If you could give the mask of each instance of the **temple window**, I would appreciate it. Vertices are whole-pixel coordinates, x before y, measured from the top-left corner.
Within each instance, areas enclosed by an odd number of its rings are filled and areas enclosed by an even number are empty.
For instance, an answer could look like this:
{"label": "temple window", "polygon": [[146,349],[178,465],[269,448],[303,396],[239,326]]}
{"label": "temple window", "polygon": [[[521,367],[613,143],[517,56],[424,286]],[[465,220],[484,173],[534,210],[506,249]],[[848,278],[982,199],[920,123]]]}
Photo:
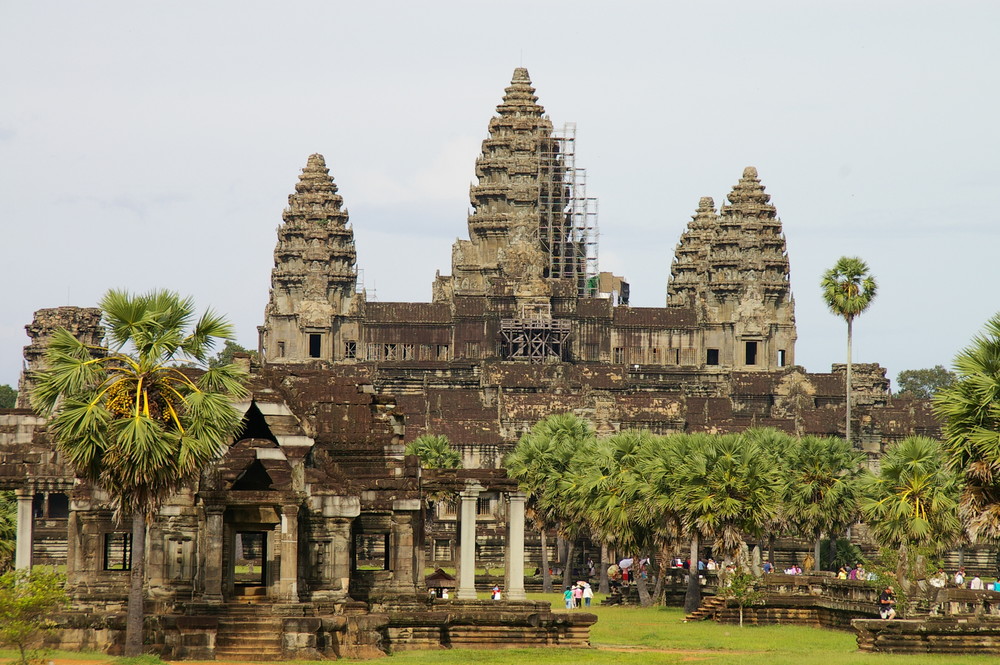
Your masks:
{"label": "temple window", "polygon": [[321,358],[321,348],[322,338],[321,334],[309,334],[309,356],[312,358]]}
{"label": "temple window", "polygon": [[345,342],[345,352],[344,357],[348,359],[353,359],[357,357],[357,342],[353,340],[349,340]]}
{"label": "temple window", "polygon": [[103,563],[103,569],[107,571],[122,571],[131,569],[131,534],[126,532],[110,532],[104,534]]}
{"label": "temple window", "polygon": [[355,534],[355,570],[389,570],[389,533],[376,533],[374,534]]}
{"label": "temple window", "polygon": [[623,347],[615,347],[613,350],[613,363],[618,364],[625,364],[625,355]]}
{"label": "temple window", "polygon": [[719,354],[719,349],[707,349],[706,358],[706,365],[720,365]]}
{"label": "temple window", "polygon": [[779,367],[784,367],[786,364],[786,352],[783,348],[778,351],[778,363],[777,363]]}

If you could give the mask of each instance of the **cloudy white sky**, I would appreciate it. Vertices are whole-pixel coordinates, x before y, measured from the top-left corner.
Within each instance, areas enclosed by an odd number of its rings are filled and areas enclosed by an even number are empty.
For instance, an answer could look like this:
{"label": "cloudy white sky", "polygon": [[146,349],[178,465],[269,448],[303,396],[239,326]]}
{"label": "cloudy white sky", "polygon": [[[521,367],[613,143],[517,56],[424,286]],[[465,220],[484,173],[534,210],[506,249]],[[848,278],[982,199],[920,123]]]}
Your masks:
{"label": "cloudy white sky", "polygon": [[798,318],[797,362],[814,372],[844,359],[845,324],[826,312],[817,287],[820,274],[844,254],[867,259],[882,288],[877,301],[856,323],[855,359],[887,366],[891,378],[904,369],[946,364],[1000,307],[998,183],[1000,179],[999,3],[894,1],[830,2],[470,2],[11,2],[0,2],[0,257],[5,287],[0,310],[0,383],[16,384],[33,310],[67,304],[93,306],[107,288],[171,288],[230,315],[243,345],[254,346],[267,297],[276,225],[308,154],[323,152],[349,209],[366,286],[380,301],[427,301],[435,269],[449,272],[451,242],[467,235],[468,188],[480,142],[515,67],[525,65],[554,123],[577,122],[577,164],[587,168],[589,193],[600,198],[600,267],[627,276],[635,306],[662,306],[673,248],[702,195],[722,201],[746,165],[756,165],[785,225]]}

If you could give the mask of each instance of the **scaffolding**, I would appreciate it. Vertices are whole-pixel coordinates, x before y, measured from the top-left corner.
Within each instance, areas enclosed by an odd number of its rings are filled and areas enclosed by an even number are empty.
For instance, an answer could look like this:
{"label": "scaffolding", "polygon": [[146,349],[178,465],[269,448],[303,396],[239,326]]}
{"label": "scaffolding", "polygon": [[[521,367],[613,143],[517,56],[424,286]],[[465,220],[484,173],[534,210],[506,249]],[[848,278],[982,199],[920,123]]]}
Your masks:
{"label": "scaffolding", "polygon": [[589,287],[598,274],[598,200],[586,195],[586,170],[576,167],[575,160],[576,123],[566,123],[561,130],[553,131],[552,135],[539,141],[538,201],[539,213],[539,240],[549,259],[545,277],[574,280],[580,296],[591,296]]}
{"label": "scaffolding", "polygon": [[568,349],[567,341],[571,333],[570,321],[553,319],[550,311],[528,311],[528,308],[522,308],[521,318],[501,319],[501,357],[508,360],[526,360],[533,363],[541,363],[550,358],[565,360]]}

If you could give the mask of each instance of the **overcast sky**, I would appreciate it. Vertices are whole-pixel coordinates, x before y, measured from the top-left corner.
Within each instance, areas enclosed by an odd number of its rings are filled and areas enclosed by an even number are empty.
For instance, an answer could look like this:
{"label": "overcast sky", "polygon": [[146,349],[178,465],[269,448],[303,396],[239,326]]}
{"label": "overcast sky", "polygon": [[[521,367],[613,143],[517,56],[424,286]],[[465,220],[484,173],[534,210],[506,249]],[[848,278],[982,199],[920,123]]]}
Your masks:
{"label": "overcast sky", "polygon": [[881,287],[878,299],[855,324],[855,361],[882,363],[893,380],[900,370],[947,364],[1000,307],[998,186],[1000,179],[1000,2],[829,2],[449,2],[16,2],[0,1],[0,258],[5,286],[0,313],[0,383],[16,385],[33,310],[69,304],[92,307],[107,288],[170,288],[230,315],[242,344],[253,348],[266,301],[280,214],[310,153],[323,152],[350,212],[366,288],[379,301],[429,301],[435,269],[449,273],[451,242],[467,235],[468,189],[487,124],[516,66],[525,65],[554,124],[577,122],[577,165],[587,168],[588,192],[600,200],[600,268],[627,276],[634,306],[662,306],[674,247],[702,195],[721,203],[748,164],[756,166],[785,226],[798,321],[797,362],[819,373],[845,358],[845,324],[826,311],[817,285],[822,272],[844,254],[867,259]]}

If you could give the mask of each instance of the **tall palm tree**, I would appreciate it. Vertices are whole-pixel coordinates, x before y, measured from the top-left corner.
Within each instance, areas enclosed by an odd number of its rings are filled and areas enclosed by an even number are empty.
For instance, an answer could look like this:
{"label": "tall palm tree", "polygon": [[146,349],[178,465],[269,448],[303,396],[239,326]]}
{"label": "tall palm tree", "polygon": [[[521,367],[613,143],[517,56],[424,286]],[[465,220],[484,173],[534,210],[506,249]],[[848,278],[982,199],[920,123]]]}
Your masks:
{"label": "tall palm tree", "polygon": [[877,292],[877,284],[874,277],[870,275],[868,263],[857,257],[841,257],[833,267],[824,273],[821,282],[823,297],[831,312],[844,318],[847,324],[846,409],[846,440],[851,443],[852,377],[852,332],[853,320],[870,306]]}
{"label": "tall palm tree", "polygon": [[548,568],[547,529],[560,522],[565,516],[565,507],[559,496],[558,489],[559,479],[567,470],[574,455],[594,442],[594,430],[590,423],[570,413],[552,415],[536,423],[529,432],[523,435],[514,449],[505,460],[505,466],[510,477],[518,481],[520,487],[528,496],[528,509],[534,516],[540,532],[542,555],[543,592],[552,593],[552,583]]}
{"label": "tall palm tree", "polygon": [[415,439],[405,446],[405,455],[416,455],[420,460],[421,466],[426,469],[456,469],[462,467],[462,458],[460,453],[452,447],[449,439],[445,436],[441,435],[425,434]]}
{"label": "tall palm tree", "polygon": [[984,333],[975,337],[970,345],[955,358],[954,368],[958,377],[954,384],[938,392],[933,399],[934,412],[944,421],[944,441],[950,464],[965,480],[960,509],[971,540],[995,540],[1000,537],[1000,330],[1000,313],[988,321]]}
{"label": "tall palm tree", "polygon": [[686,611],[693,611],[700,603],[697,565],[700,537],[714,537],[714,548],[719,554],[734,556],[744,543],[743,533],[759,536],[772,521],[780,504],[781,472],[758,442],[752,437],[741,435],[701,435],[667,436],[669,444],[664,447],[657,463],[650,468],[650,480],[660,487],[660,493],[679,517],[691,540],[691,570],[685,602]]}
{"label": "tall palm tree", "polygon": [[[143,595],[146,526],[164,500],[207,465],[224,454],[242,420],[231,399],[246,396],[244,372],[233,363],[206,368],[216,340],[232,339],[232,328],[224,318],[208,310],[196,320],[193,301],[164,290],[138,295],[112,289],[100,301],[108,348],[89,347],[64,329],[56,330],[49,342],[30,402],[39,412],[51,416],[49,429],[59,449],[80,475],[100,485],[108,494],[118,521],[131,517],[132,566],[128,606],[125,655],[136,656],[142,651]],[[200,373],[191,366],[208,369]]]}
{"label": "tall palm tree", "polygon": [[819,570],[821,536],[826,531],[832,540],[836,538],[836,534],[854,522],[858,512],[863,455],[854,451],[843,438],[806,436],[801,438],[786,461],[785,480],[782,499],[789,519],[799,533],[811,536],[814,541],[814,570]]}
{"label": "tall palm tree", "polygon": [[959,477],[947,466],[942,446],[938,441],[925,437],[911,436],[890,447],[883,457],[878,475],[870,474],[865,478],[864,497],[861,502],[862,515],[876,541],[882,546],[897,549],[899,553],[897,576],[904,589],[908,588],[909,556],[913,549],[921,546],[939,550],[955,544],[961,535],[961,524],[958,517],[957,505],[960,492]]}

